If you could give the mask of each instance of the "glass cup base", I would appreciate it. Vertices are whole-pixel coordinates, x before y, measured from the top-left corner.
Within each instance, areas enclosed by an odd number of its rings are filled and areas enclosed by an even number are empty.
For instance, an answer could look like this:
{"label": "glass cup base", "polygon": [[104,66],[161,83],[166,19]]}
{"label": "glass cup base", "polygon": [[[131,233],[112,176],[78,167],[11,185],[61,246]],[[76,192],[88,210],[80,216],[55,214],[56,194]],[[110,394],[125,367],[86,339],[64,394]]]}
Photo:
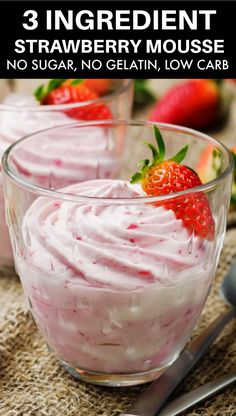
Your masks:
{"label": "glass cup base", "polygon": [[164,367],[155,369],[148,371],[129,374],[122,373],[118,374],[94,372],[79,368],[73,368],[64,361],[60,360],[60,362],[67,372],[71,375],[77,379],[91,384],[110,387],[118,387],[133,386],[142,384],[150,382],[160,377],[163,372],[175,361],[177,357],[173,357],[175,358]]}

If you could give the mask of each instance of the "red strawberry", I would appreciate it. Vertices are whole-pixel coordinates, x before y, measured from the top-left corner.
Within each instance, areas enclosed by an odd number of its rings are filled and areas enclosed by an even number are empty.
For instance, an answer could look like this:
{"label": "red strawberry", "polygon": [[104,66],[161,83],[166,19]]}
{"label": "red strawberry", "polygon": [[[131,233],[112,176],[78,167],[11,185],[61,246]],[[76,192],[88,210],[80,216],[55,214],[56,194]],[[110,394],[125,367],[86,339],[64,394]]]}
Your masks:
{"label": "red strawberry", "polygon": [[63,85],[56,88],[51,91],[42,99],[41,103],[44,105],[56,105],[74,103],[78,102],[82,102],[92,100],[98,98],[97,94],[81,84],[79,84],[75,86],[67,85],[65,86]]}
{"label": "red strawberry", "polygon": [[149,118],[150,121],[161,122],[176,124],[194,128],[202,128],[210,125],[214,121],[216,120],[220,110],[220,91],[216,82],[208,79],[197,79],[195,80],[189,80],[177,85],[170,89],[167,93],[155,106]]}
{"label": "red strawberry", "polygon": [[[154,131],[157,144],[157,148],[150,143],[146,143],[151,150],[153,155],[152,163],[147,159],[141,162],[141,171],[136,173],[132,176],[131,183],[135,183],[139,182],[147,195],[152,196],[167,195],[193,188],[202,184],[200,179],[196,172],[189,168],[181,164],[188,150],[188,145],[181,149],[175,156],[168,160],[164,160],[165,154],[165,145],[158,127],[154,126]],[[181,219],[186,227],[191,231],[195,232],[202,237],[211,240],[214,238],[214,233],[215,227],[208,200],[205,194],[201,192],[193,192],[193,193],[166,201],[161,203],[165,208],[173,210],[177,219]]]}
{"label": "red strawberry", "polygon": [[[47,87],[42,86],[37,89],[35,93],[36,98],[40,101],[42,105],[59,105],[64,104],[79,103],[94,100],[98,98],[98,96],[96,93],[80,83],[73,85],[62,85],[66,80],[51,80]],[[84,105],[84,106],[68,110],[64,110],[70,117],[81,120],[101,120],[113,118],[111,112],[107,106],[104,103],[100,102],[99,103]]]}
{"label": "red strawberry", "polygon": [[109,79],[67,79],[63,85],[75,85],[78,83],[80,83],[85,86],[94,91],[98,96],[102,96],[108,93],[111,85],[111,80]]}

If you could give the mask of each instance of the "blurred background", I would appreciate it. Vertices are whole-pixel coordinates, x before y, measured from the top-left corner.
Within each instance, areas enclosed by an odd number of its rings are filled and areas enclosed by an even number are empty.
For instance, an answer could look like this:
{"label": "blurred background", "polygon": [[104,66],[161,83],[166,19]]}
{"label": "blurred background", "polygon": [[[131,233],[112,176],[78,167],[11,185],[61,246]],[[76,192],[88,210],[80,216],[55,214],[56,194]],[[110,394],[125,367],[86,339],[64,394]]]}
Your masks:
{"label": "blurred background", "polygon": [[[139,120],[146,120],[158,122],[163,122],[185,126],[204,132],[223,142],[226,146],[230,148],[236,160],[236,79],[222,79],[220,80],[206,79],[134,79],[134,100],[132,118]],[[45,83],[49,80],[30,79],[32,80],[16,79],[7,80],[2,79],[0,82],[0,99],[9,92],[13,91],[24,94],[31,94],[34,89],[38,87],[40,83]],[[203,182],[210,180],[214,174],[214,158],[212,153],[212,149],[208,149],[201,157],[198,168]],[[236,218],[236,169],[235,171],[235,182],[233,187],[231,203],[231,211],[235,211]]]}
{"label": "blurred background", "polygon": [[[133,113],[134,117],[140,119],[149,119],[153,113],[153,121],[162,121],[173,122],[207,132],[230,146],[236,145],[236,80],[200,80],[166,79],[136,79],[134,82],[135,89]],[[0,80],[0,92],[2,96],[11,91],[16,91],[20,93],[29,93],[39,85],[39,81],[46,82],[47,80],[30,79],[4,80]],[[195,123],[186,115],[188,122],[181,118],[178,120],[177,113],[186,114],[187,110],[197,118],[201,118],[203,123]],[[203,85],[188,85],[192,82],[203,82]],[[216,86],[216,91],[209,91],[212,87],[211,82]],[[205,122],[204,118],[211,113],[209,122]],[[157,108],[157,114],[155,114],[155,106],[162,104],[162,107]],[[171,116],[162,113],[172,110]],[[174,105],[178,109],[173,109]]]}

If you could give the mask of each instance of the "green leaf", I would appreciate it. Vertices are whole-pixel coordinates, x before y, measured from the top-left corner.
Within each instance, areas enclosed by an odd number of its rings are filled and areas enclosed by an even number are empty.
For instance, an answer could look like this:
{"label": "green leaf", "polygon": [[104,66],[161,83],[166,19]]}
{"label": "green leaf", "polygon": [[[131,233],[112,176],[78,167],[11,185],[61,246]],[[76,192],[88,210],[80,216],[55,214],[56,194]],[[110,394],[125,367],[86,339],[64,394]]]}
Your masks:
{"label": "green leaf", "polygon": [[138,162],[138,166],[141,171],[145,170],[146,166],[147,168],[149,164],[150,163],[148,159],[144,159],[146,160],[142,160]]}
{"label": "green leaf", "polygon": [[160,158],[157,148],[151,143],[147,142],[142,142],[148,147],[149,147],[152,152],[153,158],[151,166],[155,165],[159,160]]}
{"label": "green leaf", "polygon": [[139,172],[137,172],[132,175],[130,183],[133,184],[139,182],[142,178],[142,174]]}
{"label": "green leaf", "polygon": [[151,104],[156,99],[155,95],[151,90],[148,84],[149,79],[135,79],[134,82],[134,103],[139,106],[147,104]]}
{"label": "green leaf", "polygon": [[184,159],[187,153],[188,149],[188,145],[185,146],[173,157],[169,159],[177,163],[181,163]]}
{"label": "green leaf", "polygon": [[44,95],[44,85],[40,85],[34,92],[34,95],[38,101],[41,101],[43,99]]}
{"label": "green leaf", "polygon": [[165,145],[160,131],[156,125],[153,125],[153,129],[154,133],[158,148],[159,152],[159,161],[163,161],[165,156]]}
{"label": "green leaf", "polygon": [[[149,169],[157,165],[162,162],[165,158],[165,151],[166,151],[164,142],[160,131],[156,125],[153,125],[153,130],[155,138],[157,143],[157,147],[149,142],[142,142],[151,150],[153,158],[152,163],[147,159],[141,160],[138,164],[140,171],[133,174],[130,182],[133,184],[141,181],[146,175]],[[185,157],[187,153],[188,149],[188,145],[185,145],[176,155],[169,159],[177,163],[181,163]]]}
{"label": "green leaf", "polygon": [[85,79],[73,79],[75,80],[71,81],[70,85],[71,85],[74,86],[72,85],[77,85],[81,83],[83,83],[81,82]]}
{"label": "green leaf", "polygon": [[42,85],[37,88],[34,92],[34,94],[37,100],[41,102],[51,91],[60,86],[65,82],[65,79],[53,79],[49,81],[47,85]]}
{"label": "green leaf", "polygon": [[51,79],[53,80],[49,81],[47,89],[47,94],[48,94],[53,90],[56,88],[57,88],[63,84],[66,80],[64,79]]}

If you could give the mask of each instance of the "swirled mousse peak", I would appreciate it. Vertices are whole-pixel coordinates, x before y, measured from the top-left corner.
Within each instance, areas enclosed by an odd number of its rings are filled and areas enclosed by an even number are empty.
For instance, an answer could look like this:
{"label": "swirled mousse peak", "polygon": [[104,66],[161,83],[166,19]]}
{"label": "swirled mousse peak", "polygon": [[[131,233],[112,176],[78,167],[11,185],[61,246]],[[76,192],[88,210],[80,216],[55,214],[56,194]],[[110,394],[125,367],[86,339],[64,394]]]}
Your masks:
{"label": "swirled mousse peak", "polygon": [[[56,112],[39,111],[39,105],[33,96],[15,93],[10,93],[3,101],[4,108],[0,113],[0,156],[4,152],[9,145],[25,136],[33,133],[37,131],[56,126],[57,125],[70,123],[71,119],[61,112]],[[31,111],[28,111],[30,107]]]}
{"label": "swirled mousse peak", "polygon": [[[28,248],[29,261],[45,273],[54,278],[67,282],[97,287],[131,290],[155,283],[162,285],[167,285],[186,278],[186,270],[197,265],[204,251],[204,247],[202,239],[190,233],[181,220],[177,219],[173,211],[162,206],[158,206],[141,202],[140,195],[128,182],[121,180],[108,180],[103,179],[85,182],[67,187],[62,191],[74,195],[80,195],[100,199],[94,200],[83,200],[76,202],[58,200],[41,197],[34,201],[24,216],[23,231],[24,242]],[[118,203],[116,198],[129,198],[130,202]]]}

